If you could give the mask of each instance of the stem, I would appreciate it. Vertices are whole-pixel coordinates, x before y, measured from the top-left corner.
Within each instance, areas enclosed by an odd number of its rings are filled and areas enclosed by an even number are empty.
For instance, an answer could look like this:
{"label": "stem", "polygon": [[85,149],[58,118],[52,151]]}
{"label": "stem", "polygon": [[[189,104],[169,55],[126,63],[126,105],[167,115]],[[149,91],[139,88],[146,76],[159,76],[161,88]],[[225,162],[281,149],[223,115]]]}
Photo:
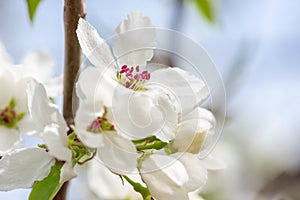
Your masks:
{"label": "stem", "polygon": [[[73,107],[73,102],[77,103],[76,99],[73,99],[73,91],[76,78],[78,72],[81,64],[81,49],[77,38],[76,31],[78,21],[80,17],[85,17],[86,13],[84,0],[64,0],[64,21],[65,39],[64,72],[64,81],[63,104],[63,115],[66,121],[68,126],[74,124]],[[68,182],[66,182],[59,191],[54,199],[57,200],[62,200],[66,199],[67,188],[68,186]]]}
{"label": "stem", "polygon": [[133,143],[136,144],[147,142],[149,142],[149,143],[154,141],[158,139],[154,136],[150,136],[142,139],[135,140],[132,140]]}
{"label": "stem", "polygon": [[147,150],[152,149],[159,150],[165,147],[168,143],[167,143],[160,141],[155,141],[154,143],[147,145],[142,145],[136,146],[136,149],[139,151]]}
{"label": "stem", "polygon": [[74,106],[73,108],[73,103],[77,103],[77,100],[73,98],[73,91],[76,78],[78,72],[81,64],[81,49],[77,38],[76,31],[79,18],[82,17],[84,18],[86,14],[84,0],[64,0],[64,18],[65,40],[65,44],[64,77],[64,89],[63,98],[64,96],[63,105],[63,114],[66,121],[68,125],[72,124],[74,123],[73,112]]}
{"label": "stem", "polygon": [[128,177],[129,176],[124,175],[123,176],[128,183],[132,186],[135,191],[141,194],[144,200],[152,200],[151,194],[150,193],[147,187],[142,186],[140,183],[136,182],[135,182]]}

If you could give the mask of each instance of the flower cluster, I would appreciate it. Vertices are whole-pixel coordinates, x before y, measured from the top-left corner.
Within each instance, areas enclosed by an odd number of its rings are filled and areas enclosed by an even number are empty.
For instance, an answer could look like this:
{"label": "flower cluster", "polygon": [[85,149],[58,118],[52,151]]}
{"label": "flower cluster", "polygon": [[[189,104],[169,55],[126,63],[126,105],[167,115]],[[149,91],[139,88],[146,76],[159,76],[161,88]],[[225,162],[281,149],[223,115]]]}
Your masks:
{"label": "flower cluster", "polygon": [[[91,173],[90,184],[93,190],[95,183],[103,185],[103,180],[110,176],[115,188],[122,187],[122,180],[116,181],[117,174],[133,187],[122,192],[115,192],[111,196],[97,187],[94,191],[100,198],[119,199],[126,199],[129,195],[133,199],[155,199],[159,200],[172,199],[192,199],[190,193],[198,190],[207,181],[207,169],[222,169],[223,164],[209,156],[202,160],[197,156],[203,149],[206,139],[214,134],[215,120],[211,112],[198,106],[208,97],[209,92],[203,81],[199,79],[190,73],[178,68],[161,68],[157,70],[147,70],[147,62],[152,58],[155,45],[155,34],[154,27],[150,19],[138,13],[131,13],[116,29],[116,35],[115,40],[111,48],[104,41],[87,21],[80,19],[77,31],[78,38],[84,54],[95,67],[89,67],[82,71],[77,82],[76,89],[80,102],[75,121],[78,128],[76,132],[81,140],[90,147],[97,148],[96,160],[100,161],[103,166],[94,162],[91,169],[98,172]],[[144,40],[135,42],[142,31]],[[106,124],[114,129],[102,128]],[[139,192],[140,196],[133,195],[133,191]]]}
{"label": "flower cluster", "polygon": [[[192,74],[179,68],[161,68],[156,70],[148,69],[147,63],[152,59],[156,42],[155,29],[150,19],[137,12],[128,14],[128,19],[122,21],[116,29],[115,41],[111,47],[100,37],[95,29],[84,19],[79,20],[77,34],[79,42],[84,54],[94,66],[84,69],[79,75],[76,85],[76,94],[79,99],[79,105],[74,118],[75,124],[68,127],[57,107],[49,98],[49,94],[57,94],[49,83],[58,83],[46,78],[29,77],[26,73],[20,74],[25,65],[13,70],[11,64],[1,65],[0,83],[3,87],[1,91],[0,112],[0,190],[8,190],[27,187],[41,187],[43,181],[53,178],[55,170],[59,171],[57,184],[51,194],[55,194],[62,184],[76,176],[74,166],[84,164],[91,160],[89,175],[89,185],[100,198],[121,199],[154,199],[158,200],[173,199],[177,200],[192,199],[193,193],[204,185],[207,179],[207,169],[215,170],[222,168],[223,164],[209,156],[204,159],[199,159],[199,154],[203,149],[206,140],[214,134],[215,124],[215,118],[211,112],[198,106],[208,97],[209,92],[204,82]],[[43,142],[36,147],[30,148],[22,147],[21,134],[26,134],[38,138]],[[112,188],[118,188],[111,194],[106,191],[98,192],[99,188],[107,188],[107,183]],[[31,57],[36,62],[40,61],[36,55]],[[112,180],[106,183],[102,180]],[[22,157],[22,162],[17,161]]]}

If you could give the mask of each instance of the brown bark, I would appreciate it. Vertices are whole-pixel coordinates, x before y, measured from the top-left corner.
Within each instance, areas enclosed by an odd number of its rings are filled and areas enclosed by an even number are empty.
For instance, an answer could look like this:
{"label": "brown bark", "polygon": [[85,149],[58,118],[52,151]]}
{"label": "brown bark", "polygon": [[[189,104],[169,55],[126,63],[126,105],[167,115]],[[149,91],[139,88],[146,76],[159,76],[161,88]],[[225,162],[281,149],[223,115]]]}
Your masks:
{"label": "brown bark", "polygon": [[[85,5],[84,0],[64,0],[64,19],[65,41],[64,64],[64,77],[63,100],[63,115],[68,125],[69,126],[74,123],[73,109],[77,109],[72,106],[76,104],[77,100],[75,99],[73,94],[74,86],[77,74],[79,70],[81,63],[81,49],[77,38],[76,31],[78,21],[80,17],[84,18],[86,14]],[[66,182],[59,191],[54,199],[57,200],[65,200],[68,186],[68,182]]]}
{"label": "brown bark", "polygon": [[82,17],[84,18],[86,14],[84,0],[65,0],[64,11],[64,18],[65,40],[65,44],[64,77],[63,110],[63,114],[66,121],[68,125],[73,124],[73,103],[77,101],[73,97],[73,92],[75,80],[81,64],[81,49],[77,38],[76,31],[77,26],[79,18]]}

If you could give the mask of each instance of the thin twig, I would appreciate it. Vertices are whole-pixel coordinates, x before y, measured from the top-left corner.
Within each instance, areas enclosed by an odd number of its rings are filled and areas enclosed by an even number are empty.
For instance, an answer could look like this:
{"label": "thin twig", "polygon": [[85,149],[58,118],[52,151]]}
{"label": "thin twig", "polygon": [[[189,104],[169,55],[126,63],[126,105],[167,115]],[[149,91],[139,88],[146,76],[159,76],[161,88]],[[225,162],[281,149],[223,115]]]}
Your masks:
{"label": "thin twig", "polygon": [[[86,13],[84,0],[64,0],[64,21],[65,39],[64,72],[64,81],[63,104],[63,115],[66,121],[68,126],[74,123],[73,109],[77,108],[72,105],[76,105],[77,100],[72,97],[75,97],[73,93],[76,77],[80,67],[81,63],[81,49],[77,38],[76,31],[78,21],[80,17],[85,17]],[[67,192],[68,182],[66,182],[59,191],[54,199],[57,200],[65,200]]]}

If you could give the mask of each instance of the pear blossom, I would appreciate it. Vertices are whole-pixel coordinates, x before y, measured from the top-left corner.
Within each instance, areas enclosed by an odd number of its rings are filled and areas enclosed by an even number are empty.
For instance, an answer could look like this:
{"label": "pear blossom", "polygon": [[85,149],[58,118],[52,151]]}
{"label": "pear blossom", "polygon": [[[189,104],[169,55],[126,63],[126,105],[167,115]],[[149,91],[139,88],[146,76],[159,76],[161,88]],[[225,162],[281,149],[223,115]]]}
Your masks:
{"label": "pear blossom", "polygon": [[48,95],[53,98],[57,97],[62,94],[62,76],[54,76],[55,68],[55,63],[53,58],[49,52],[45,51],[35,51],[27,53],[23,58],[20,64],[14,64],[12,59],[6,50],[4,45],[0,41],[0,72],[3,72],[9,70],[13,73],[17,80],[24,78],[33,78],[39,82],[43,83],[45,85]]}
{"label": "pear blossom", "polygon": [[0,81],[1,89],[0,96],[1,94],[0,103],[0,155],[12,150],[20,145],[21,141],[20,132],[30,132],[34,130],[34,126],[32,122],[30,117],[29,112],[27,105],[27,99],[26,88],[28,79],[17,80],[11,72],[6,71],[0,74]]}
{"label": "pear blossom", "polygon": [[[14,65],[3,44],[0,42],[0,81],[1,85],[0,116],[0,155],[12,150],[13,149],[21,146],[21,140],[20,133],[31,134],[38,131],[34,120],[30,116],[30,110],[27,105],[28,105],[27,92],[28,83],[33,77],[45,83],[58,82],[49,87],[49,91],[52,90],[53,97],[57,96],[58,92],[55,88],[59,88],[60,83],[59,78],[52,79],[51,77],[54,69],[54,63],[52,57],[46,52],[33,52],[25,56],[21,65]],[[35,105],[40,105],[37,101]],[[37,119],[35,121],[39,121],[41,119]],[[44,109],[42,107],[38,109]],[[46,117],[44,113],[43,117]]]}
{"label": "pear blossom", "polygon": [[203,108],[197,107],[196,109],[184,116],[183,115],[182,121],[178,124],[178,128],[176,134],[176,136],[173,141],[171,145],[170,145],[175,152],[188,152],[194,154],[199,154],[205,147],[206,142],[214,135],[216,122],[213,114],[209,111]]}
{"label": "pear blossom", "polygon": [[29,111],[28,116],[31,120],[35,129],[34,136],[40,137],[44,142],[45,149],[41,148],[28,148],[16,149],[4,154],[0,161],[0,190],[9,190],[19,188],[23,188],[32,187],[34,181],[42,180],[44,178],[49,174],[51,168],[57,160],[59,162],[64,162],[60,175],[60,184],[76,176],[73,170],[72,159],[72,152],[69,146],[68,136],[66,134],[68,130],[66,123],[56,107],[50,102],[45,89],[43,85],[33,79],[27,81],[25,85],[27,85],[27,105],[30,111]]}
{"label": "pear blossom", "polygon": [[140,169],[141,175],[143,180],[146,184],[152,196],[157,200],[171,199],[178,200],[186,200],[190,199],[188,194],[197,190],[201,187],[204,186],[207,180],[207,170],[216,170],[224,168],[223,164],[210,157],[206,157],[205,159],[201,160],[195,155],[190,153],[184,152],[186,153],[177,153],[170,155],[172,156],[166,155],[154,154],[144,160]]}
{"label": "pear blossom", "polygon": [[[77,33],[79,41],[84,53],[91,62],[96,68],[89,67],[80,74],[80,78],[77,84],[78,88],[87,88],[94,84],[90,101],[101,99],[105,105],[112,111],[108,117],[114,124],[117,131],[132,139],[139,139],[154,135],[162,141],[167,142],[175,138],[175,133],[179,122],[182,115],[189,113],[205,100],[208,95],[208,89],[202,81],[191,74],[178,68],[169,68],[156,70],[152,73],[144,69],[147,61],[151,60],[155,46],[155,32],[154,27],[150,19],[141,15],[140,13],[130,13],[127,20],[122,21],[116,29],[116,39],[112,46],[114,54],[113,55],[107,43],[100,37],[95,29],[84,19],[80,19],[78,26]],[[117,59],[115,63],[114,55]],[[143,37],[139,36],[142,32]]]}
{"label": "pear blossom", "polygon": [[97,148],[96,158],[102,162],[109,168],[113,171],[120,174],[125,174],[133,171],[136,169],[138,154],[136,153],[136,149],[134,145],[131,141],[116,132],[113,124],[108,121],[107,116],[107,112],[109,112],[102,103],[101,101],[98,101],[96,105],[95,105],[84,97],[88,95],[89,91],[85,91],[85,94],[79,91],[76,93],[81,94],[81,99],[79,107],[76,113],[75,120],[76,125],[74,129],[81,141],[86,145],[91,148]]}
{"label": "pear blossom", "polygon": [[47,148],[48,153],[56,159],[65,162],[61,170],[61,175],[60,180],[62,183],[76,176],[73,170],[72,161],[72,152],[69,146],[69,140],[67,135],[68,129],[67,125],[63,117],[60,113],[55,105],[51,103],[47,95],[46,90],[42,84],[32,79],[28,84],[29,86],[27,90],[28,96],[28,104],[30,111],[31,117],[35,123],[37,134],[44,142]]}
{"label": "pear blossom", "polygon": [[[83,19],[79,20],[77,32],[78,39],[84,54],[95,67],[89,67],[80,74],[76,87],[76,92],[80,100],[79,108],[76,114],[76,131],[83,142],[89,146],[98,149],[97,154],[102,151],[104,156],[98,156],[109,169],[114,165],[127,159],[132,153],[126,145],[114,144],[117,148],[122,147],[127,151],[127,155],[121,154],[123,158],[115,157],[115,149],[108,147],[105,137],[109,137],[111,132],[134,143],[137,150],[141,151],[137,167],[142,178],[153,198],[159,200],[170,199],[189,199],[189,193],[196,191],[206,183],[207,177],[207,170],[224,168],[223,164],[210,157],[199,159],[199,154],[205,147],[206,143],[214,133],[216,120],[210,111],[199,107],[209,96],[209,91],[204,82],[192,74],[179,68],[160,68],[156,70],[147,70],[147,63],[153,58],[153,50],[156,46],[155,37],[155,29],[150,19],[138,13],[130,13],[127,19],[122,21],[116,29],[116,36],[111,48],[98,34],[95,28]],[[108,139],[114,143],[114,139]]]}
{"label": "pear blossom", "polygon": [[215,124],[215,119],[211,112],[202,108],[198,107],[189,113],[183,116],[181,122],[179,123],[175,138],[165,147],[167,154],[161,153],[154,153],[148,157],[143,158],[140,168],[140,173],[150,192],[153,197],[158,200],[167,198],[168,197],[176,200],[193,199],[192,192],[196,191],[203,186],[204,186],[207,180],[207,170],[218,170],[225,167],[222,162],[209,156],[203,159],[199,159],[199,153],[203,150],[206,140],[210,138],[209,136],[214,134]]}

